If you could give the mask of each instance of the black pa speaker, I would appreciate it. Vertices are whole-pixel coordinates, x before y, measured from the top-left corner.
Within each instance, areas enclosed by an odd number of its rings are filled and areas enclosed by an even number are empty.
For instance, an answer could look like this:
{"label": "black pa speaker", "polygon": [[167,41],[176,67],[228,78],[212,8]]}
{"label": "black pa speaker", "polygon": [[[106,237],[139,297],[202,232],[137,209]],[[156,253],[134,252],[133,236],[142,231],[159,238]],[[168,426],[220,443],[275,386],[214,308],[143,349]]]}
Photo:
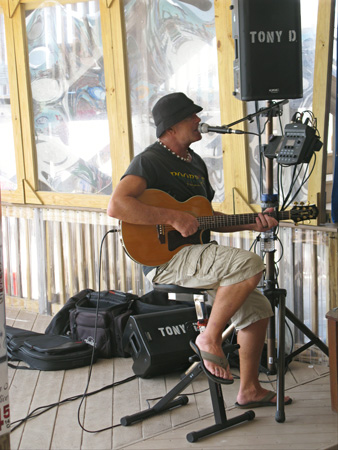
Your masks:
{"label": "black pa speaker", "polygon": [[141,378],[149,378],[153,376],[186,369],[189,365],[189,359],[194,353],[189,344],[189,340],[195,340],[198,334],[196,314],[195,307],[188,307],[188,308],[131,316],[128,320],[123,336],[123,344],[126,351],[131,354],[133,361],[132,371]]}
{"label": "black pa speaker", "polygon": [[235,88],[234,95],[241,100],[249,101],[258,100],[270,100],[299,98],[303,97],[302,74],[302,50],[300,0],[234,0],[231,6],[232,12],[232,33],[235,45],[234,76],[234,82]]}

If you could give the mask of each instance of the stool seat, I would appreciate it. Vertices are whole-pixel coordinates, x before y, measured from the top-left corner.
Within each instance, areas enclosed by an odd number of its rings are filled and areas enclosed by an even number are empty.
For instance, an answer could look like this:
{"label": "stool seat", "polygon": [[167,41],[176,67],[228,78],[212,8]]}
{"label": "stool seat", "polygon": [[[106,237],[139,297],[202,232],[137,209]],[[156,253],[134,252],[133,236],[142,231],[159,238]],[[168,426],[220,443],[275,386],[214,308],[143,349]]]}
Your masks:
{"label": "stool seat", "polygon": [[200,331],[204,331],[207,321],[208,315],[208,311],[206,306],[207,298],[207,290],[199,288],[188,288],[173,284],[157,284],[153,284],[154,290],[161,292],[167,293],[169,299],[177,300],[177,295],[182,294],[186,294],[192,297],[195,304],[196,313],[198,321],[197,323]]}
{"label": "stool seat", "polygon": [[204,294],[207,290],[208,289],[200,288],[188,288],[173,284],[153,284],[154,289],[158,291],[169,293],[193,294]]}

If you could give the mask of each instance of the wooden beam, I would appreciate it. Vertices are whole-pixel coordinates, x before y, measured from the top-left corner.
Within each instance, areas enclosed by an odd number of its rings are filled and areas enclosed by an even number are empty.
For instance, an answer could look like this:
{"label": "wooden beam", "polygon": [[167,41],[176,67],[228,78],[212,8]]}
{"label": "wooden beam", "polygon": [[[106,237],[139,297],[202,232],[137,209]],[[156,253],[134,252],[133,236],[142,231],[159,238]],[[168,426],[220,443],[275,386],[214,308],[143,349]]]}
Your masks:
{"label": "wooden beam", "polygon": [[28,49],[25,22],[25,13],[24,6],[20,5],[16,10],[13,16],[14,43],[14,47],[17,75],[17,89],[19,93],[19,100],[22,144],[24,159],[25,178],[34,192],[38,189],[36,152],[34,134],[34,119],[31,88],[28,58]]}
{"label": "wooden beam", "polygon": [[331,91],[333,40],[335,0],[319,0],[318,9],[315,60],[313,90],[313,111],[314,115],[317,119],[317,125],[323,144],[322,150],[316,153],[317,161],[313,172],[309,180],[308,189],[308,198],[309,202],[318,204],[320,212],[317,223],[321,223],[325,222],[325,204],[326,206],[325,191],[326,163],[328,131],[328,124],[329,104]]}
{"label": "wooden beam", "polygon": [[[232,17],[230,8],[231,4],[231,0],[214,0],[215,14],[215,22],[217,43],[219,83],[221,117],[222,123],[227,124],[231,123],[245,116],[246,107],[245,103],[235,98],[233,94],[234,89],[233,66],[233,62],[235,54],[234,47],[234,42],[232,36]],[[222,139],[224,178],[225,202],[218,208],[225,212],[233,212],[232,197],[233,189],[238,189],[242,196],[236,196],[236,210],[238,213],[249,212],[251,208],[248,208],[249,198],[249,174],[247,158],[246,140],[245,135],[228,135]]]}
{"label": "wooden beam", "polygon": [[111,150],[112,172],[113,186],[115,186],[126,169],[130,162],[133,156],[133,148],[132,131],[129,98],[129,84],[127,67],[128,65],[127,58],[123,3],[121,0],[115,0],[110,2],[109,15],[107,12],[106,0],[100,0],[102,36],[103,50],[105,57],[105,63],[104,63],[107,99],[107,111],[109,119],[109,124],[111,140]]}
{"label": "wooden beam", "polygon": [[20,3],[20,0],[8,0],[8,5],[9,17],[13,17],[14,14],[16,10]]}
{"label": "wooden beam", "polygon": [[2,8],[3,13],[5,17],[9,17],[9,0],[0,0],[0,11]]}
{"label": "wooden beam", "polygon": [[[5,32],[7,55],[8,79],[10,94],[10,99],[13,134],[13,140],[15,152],[17,187],[16,191],[2,191],[2,197],[3,201],[21,203],[24,201],[24,196],[23,185],[20,180],[22,180],[25,176],[24,160],[21,130],[21,123],[17,74],[15,55],[14,35],[13,22],[7,15],[4,15]],[[3,1],[3,5],[8,4]],[[7,151],[7,149],[3,149],[3,151]]]}

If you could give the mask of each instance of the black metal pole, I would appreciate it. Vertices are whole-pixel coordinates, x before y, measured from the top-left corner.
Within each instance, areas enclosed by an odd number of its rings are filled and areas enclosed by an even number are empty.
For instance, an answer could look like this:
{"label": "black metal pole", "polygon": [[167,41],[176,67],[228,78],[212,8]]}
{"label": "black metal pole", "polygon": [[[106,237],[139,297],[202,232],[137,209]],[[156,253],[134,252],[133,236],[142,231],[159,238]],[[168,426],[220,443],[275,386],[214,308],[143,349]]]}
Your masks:
{"label": "black metal pole", "polygon": [[[275,339],[275,318],[273,316],[269,322],[267,333],[267,368],[270,374],[275,374],[276,372],[275,362],[276,358]],[[265,287],[272,290],[275,286],[275,278],[274,255],[274,251],[266,253]],[[265,157],[266,171],[266,194],[273,195],[273,160]],[[266,140],[268,145],[269,139],[273,132],[273,119],[271,114],[268,119],[266,127]],[[268,107],[270,106],[271,102],[268,102]]]}

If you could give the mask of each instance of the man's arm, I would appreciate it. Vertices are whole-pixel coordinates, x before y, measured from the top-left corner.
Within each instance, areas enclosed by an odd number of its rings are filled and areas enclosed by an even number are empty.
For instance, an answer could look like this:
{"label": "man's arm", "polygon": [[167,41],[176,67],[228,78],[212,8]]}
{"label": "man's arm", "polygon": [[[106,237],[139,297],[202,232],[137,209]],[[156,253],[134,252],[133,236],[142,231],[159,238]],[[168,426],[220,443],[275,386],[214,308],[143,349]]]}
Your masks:
{"label": "man's arm", "polygon": [[164,208],[147,205],[143,203],[138,199],[147,187],[146,180],[142,177],[131,175],[126,175],[118,184],[114,190],[108,205],[107,212],[109,216],[114,217],[125,222],[143,225],[150,225],[165,224],[170,225],[178,231],[185,237],[194,234],[197,230],[199,225],[197,219],[193,216],[185,212]]}

